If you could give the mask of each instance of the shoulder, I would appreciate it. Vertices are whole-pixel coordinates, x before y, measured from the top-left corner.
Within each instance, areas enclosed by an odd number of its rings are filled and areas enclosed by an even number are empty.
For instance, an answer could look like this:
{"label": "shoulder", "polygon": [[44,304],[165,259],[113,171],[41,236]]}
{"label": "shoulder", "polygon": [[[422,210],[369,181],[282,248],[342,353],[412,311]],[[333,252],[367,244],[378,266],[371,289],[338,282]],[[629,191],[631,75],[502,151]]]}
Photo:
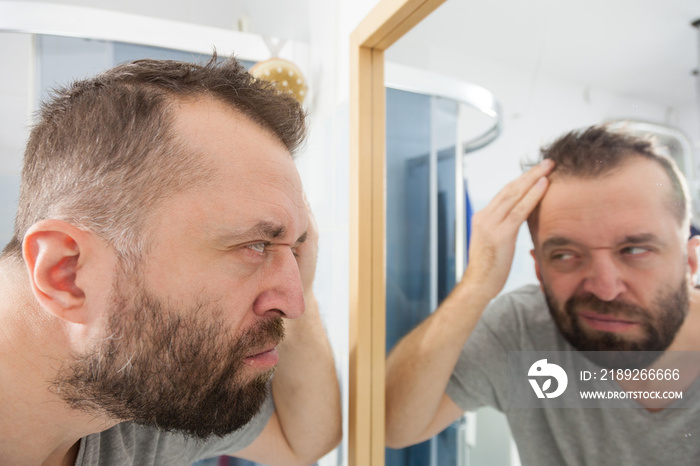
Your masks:
{"label": "shoulder", "polygon": [[543,350],[552,350],[563,349],[564,342],[551,316],[543,293],[538,285],[526,285],[513,291],[500,295],[487,307],[481,320],[482,325],[497,338],[505,348],[512,351]]}
{"label": "shoulder", "polygon": [[514,290],[500,295],[492,301],[484,312],[483,319],[488,322],[497,322],[500,320],[512,321],[516,316],[518,320],[530,322],[550,322],[551,320],[543,293],[538,285],[526,285]]}

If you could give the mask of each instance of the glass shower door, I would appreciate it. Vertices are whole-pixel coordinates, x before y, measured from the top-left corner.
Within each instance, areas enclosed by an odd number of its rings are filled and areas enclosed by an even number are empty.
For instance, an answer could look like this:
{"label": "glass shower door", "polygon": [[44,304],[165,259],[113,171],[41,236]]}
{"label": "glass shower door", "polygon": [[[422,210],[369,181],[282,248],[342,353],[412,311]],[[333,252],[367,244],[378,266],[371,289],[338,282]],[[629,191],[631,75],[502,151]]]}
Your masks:
{"label": "glass shower door", "polygon": [[[455,180],[455,147],[457,139],[458,102],[448,99],[387,88],[386,212],[387,258],[386,283],[387,353],[406,334],[428,316],[454,287],[456,274],[455,195],[465,196],[463,184]],[[461,421],[454,424],[434,438],[421,444],[399,450],[386,449],[386,466],[455,466],[458,460],[462,427]]]}

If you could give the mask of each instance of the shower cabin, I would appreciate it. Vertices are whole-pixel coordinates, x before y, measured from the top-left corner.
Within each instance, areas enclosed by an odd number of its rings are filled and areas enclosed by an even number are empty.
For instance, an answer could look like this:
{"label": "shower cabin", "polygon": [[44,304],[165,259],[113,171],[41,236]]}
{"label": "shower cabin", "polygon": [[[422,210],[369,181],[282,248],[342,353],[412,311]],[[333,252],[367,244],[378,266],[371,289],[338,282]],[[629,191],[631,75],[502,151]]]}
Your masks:
{"label": "shower cabin", "polygon": [[[490,144],[499,136],[502,124],[500,104],[489,91],[476,85],[401,65],[387,63],[385,71],[386,95],[386,348],[387,354],[397,342],[436,309],[461,277],[467,264],[472,208],[469,197],[469,156]],[[386,465],[391,466],[410,466],[469,465],[474,454],[477,422],[476,416],[471,412],[430,441],[400,450],[386,449]],[[500,446],[487,452],[492,460],[501,453],[504,460],[492,464],[509,464],[509,436],[505,428],[495,440]]]}

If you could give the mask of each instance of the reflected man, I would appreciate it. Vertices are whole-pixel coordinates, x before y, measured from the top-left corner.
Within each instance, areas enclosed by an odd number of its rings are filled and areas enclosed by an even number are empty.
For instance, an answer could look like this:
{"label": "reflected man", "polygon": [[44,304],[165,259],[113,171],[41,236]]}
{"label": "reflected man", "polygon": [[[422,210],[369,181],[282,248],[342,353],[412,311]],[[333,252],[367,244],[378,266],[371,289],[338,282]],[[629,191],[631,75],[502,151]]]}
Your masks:
{"label": "reflected man", "polygon": [[[684,179],[670,159],[657,154],[650,142],[600,127],[593,127],[567,134],[542,151],[543,161],[506,186],[473,220],[473,233],[468,266],[463,278],[437,310],[396,345],[387,360],[387,445],[395,448],[417,443],[437,434],[465,412],[487,404],[505,412],[524,465],[627,464],[689,464],[700,456],[700,386],[684,386],[685,409],[665,409],[671,402],[641,402],[636,409],[515,409],[508,397],[508,351],[700,351],[700,294],[692,286],[697,270],[699,237],[689,239],[690,205]],[[494,299],[503,288],[511,266],[518,229],[527,220],[533,242],[533,255],[539,286],[530,285]],[[602,358],[592,360],[602,367],[614,367],[619,361]],[[639,388],[639,384],[619,383],[625,389]],[[692,367],[690,381],[694,381],[700,368]],[[655,362],[649,359],[640,365],[644,368]]]}
{"label": "reflected man", "polygon": [[14,236],[0,257],[0,394],[0,464],[81,464],[188,465],[201,458],[230,454],[267,464],[310,464],[337,445],[341,434],[339,390],[331,350],[322,326],[312,287],[316,265],[317,231],[306,202],[292,155],[305,135],[305,115],[299,103],[250,76],[234,59],[218,63],[216,57],[205,66],[169,61],[141,60],[121,66],[58,91],[42,108],[26,149]]}

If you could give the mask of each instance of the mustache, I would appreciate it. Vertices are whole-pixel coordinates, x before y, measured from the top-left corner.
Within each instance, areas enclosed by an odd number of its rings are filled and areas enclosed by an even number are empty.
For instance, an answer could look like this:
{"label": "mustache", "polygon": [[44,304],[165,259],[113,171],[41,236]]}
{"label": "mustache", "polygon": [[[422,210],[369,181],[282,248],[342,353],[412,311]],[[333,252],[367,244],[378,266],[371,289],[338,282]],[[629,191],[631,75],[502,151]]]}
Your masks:
{"label": "mustache", "polygon": [[285,338],[285,331],[283,318],[279,316],[274,316],[258,322],[247,329],[242,333],[238,339],[238,343],[240,347],[251,348],[272,344],[277,345]]}
{"label": "mustache", "polygon": [[638,306],[616,300],[612,301],[604,301],[592,294],[589,293],[582,295],[573,296],[566,301],[565,308],[570,315],[578,309],[583,308],[589,309],[602,315],[611,315],[619,317],[628,317],[635,318],[647,316],[647,312],[642,308]]}

